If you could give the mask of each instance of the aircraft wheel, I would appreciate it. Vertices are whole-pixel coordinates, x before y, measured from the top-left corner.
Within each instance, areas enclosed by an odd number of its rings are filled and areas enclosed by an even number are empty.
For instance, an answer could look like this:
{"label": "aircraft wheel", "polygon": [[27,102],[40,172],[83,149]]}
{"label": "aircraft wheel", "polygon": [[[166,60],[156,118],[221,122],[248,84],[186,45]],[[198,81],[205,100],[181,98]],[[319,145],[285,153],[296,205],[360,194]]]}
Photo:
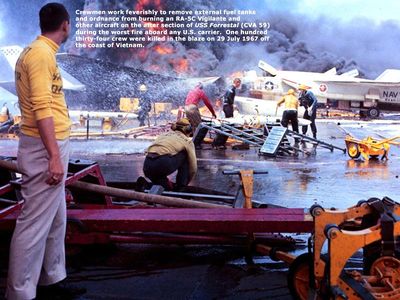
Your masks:
{"label": "aircraft wheel", "polygon": [[352,158],[355,159],[359,157],[361,153],[360,152],[357,143],[348,143],[347,148],[348,155]]}
{"label": "aircraft wheel", "polygon": [[380,114],[380,110],[378,108],[374,107],[370,108],[369,108],[367,113],[368,115],[368,117],[373,118],[378,118]]}
{"label": "aircraft wheel", "polygon": [[311,253],[304,253],[299,256],[290,264],[289,269],[287,280],[288,286],[291,296],[295,299],[301,300],[305,300],[309,299],[310,287],[310,277],[312,274],[313,257]]}

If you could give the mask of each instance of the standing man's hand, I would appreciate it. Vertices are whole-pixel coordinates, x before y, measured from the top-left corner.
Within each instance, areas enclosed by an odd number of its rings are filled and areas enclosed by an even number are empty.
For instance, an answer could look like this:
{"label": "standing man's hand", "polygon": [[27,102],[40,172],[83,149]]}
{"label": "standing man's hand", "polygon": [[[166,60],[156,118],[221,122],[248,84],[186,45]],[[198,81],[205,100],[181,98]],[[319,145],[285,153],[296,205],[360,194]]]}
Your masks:
{"label": "standing man's hand", "polygon": [[50,185],[57,185],[63,180],[64,172],[63,166],[60,155],[60,150],[56,139],[53,118],[48,116],[47,118],[41,119],[37,121],[37,128],[38,126],[40,136],[49,156],[48,177],[46,183]]}
{"label": "standing man's hand", "polygon": [[62,166],[61,160],[59,156],[52,156],[54,157],[50,157],[49,161],[48,172],[48,178],[45,182],[50,185],[55,185],[59,184],[62,180],[64,175],[63,164]]}
{"label": "standing man's hand", "polygon": [[214,112],[213,114],[213,118],[217,118],[216,114]]}

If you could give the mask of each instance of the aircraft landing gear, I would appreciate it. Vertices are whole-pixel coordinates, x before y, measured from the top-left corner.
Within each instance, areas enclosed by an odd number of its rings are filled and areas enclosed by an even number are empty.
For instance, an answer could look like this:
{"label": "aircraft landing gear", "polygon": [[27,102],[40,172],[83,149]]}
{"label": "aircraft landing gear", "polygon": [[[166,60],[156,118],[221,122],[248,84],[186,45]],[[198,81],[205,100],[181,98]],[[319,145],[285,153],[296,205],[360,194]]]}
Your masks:
{"label": "aircraft landing gear", "polygon": [[367,116],[374,119],[374,118],[378,118],[380,115],[380,110],[376,107],[373,107],[369,108],[367,112]]}

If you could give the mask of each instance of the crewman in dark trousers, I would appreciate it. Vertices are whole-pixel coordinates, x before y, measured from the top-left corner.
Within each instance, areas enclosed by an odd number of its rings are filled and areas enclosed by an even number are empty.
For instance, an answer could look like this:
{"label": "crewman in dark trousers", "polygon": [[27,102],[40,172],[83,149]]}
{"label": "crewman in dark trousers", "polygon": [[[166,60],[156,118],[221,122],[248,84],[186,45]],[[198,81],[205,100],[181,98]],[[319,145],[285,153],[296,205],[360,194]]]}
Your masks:
{"label": "crewman in dark trousers", "polygon": [[[144,174],[155,184],[163,186],[167,190],[171,190],[188,185],[195,175],[197,170],[197,162],[195,148],[191,138],[188,137],[192,130],[190,122],[187,118],[182,118],[172,125],[171,131],[159,136],[147,150],[147,154],[144,162],[143,169]],[[175,184],[166,177],[171,174],[177,170],[176,182]]]}
{"label": "crewman in dark trousers", "polygon": [[[317,130],[315,122],[316,118],[317,110],[317,103],[318,103],[317,99],[313,93],[308,86],[304,85],[300,85],[298,89],[299,89],[300,93],[299,96],[300,106],[304,106],[305,110],[303,117],[303,118],[311,121],[310,125],[314,140],[315,139],[317,138]],[[308,128],[307,124],[306,126],[302,126],[302,133],[305,135],[307,132]]]}

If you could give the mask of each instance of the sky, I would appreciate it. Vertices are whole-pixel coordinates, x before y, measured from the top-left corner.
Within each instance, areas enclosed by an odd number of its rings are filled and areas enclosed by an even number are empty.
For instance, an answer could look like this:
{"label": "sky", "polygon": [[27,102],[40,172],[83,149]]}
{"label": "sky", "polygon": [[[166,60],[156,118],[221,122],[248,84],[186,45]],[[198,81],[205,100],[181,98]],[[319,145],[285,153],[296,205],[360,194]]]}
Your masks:
{"label": "sky", "polygon": [[400,4],[398,0],[387,0],[383,1],[369,0],[335,0],[331,1],[323,0],[304,0],[299,2],[298,10],[302,13],[309,14],[314,14],[322,16],[327,16],[337,18],[346,21],[356,18],[361,17],[367,18],[376,22],[379,22],[387,20],[395,20],[399,21],[399,14]]}

